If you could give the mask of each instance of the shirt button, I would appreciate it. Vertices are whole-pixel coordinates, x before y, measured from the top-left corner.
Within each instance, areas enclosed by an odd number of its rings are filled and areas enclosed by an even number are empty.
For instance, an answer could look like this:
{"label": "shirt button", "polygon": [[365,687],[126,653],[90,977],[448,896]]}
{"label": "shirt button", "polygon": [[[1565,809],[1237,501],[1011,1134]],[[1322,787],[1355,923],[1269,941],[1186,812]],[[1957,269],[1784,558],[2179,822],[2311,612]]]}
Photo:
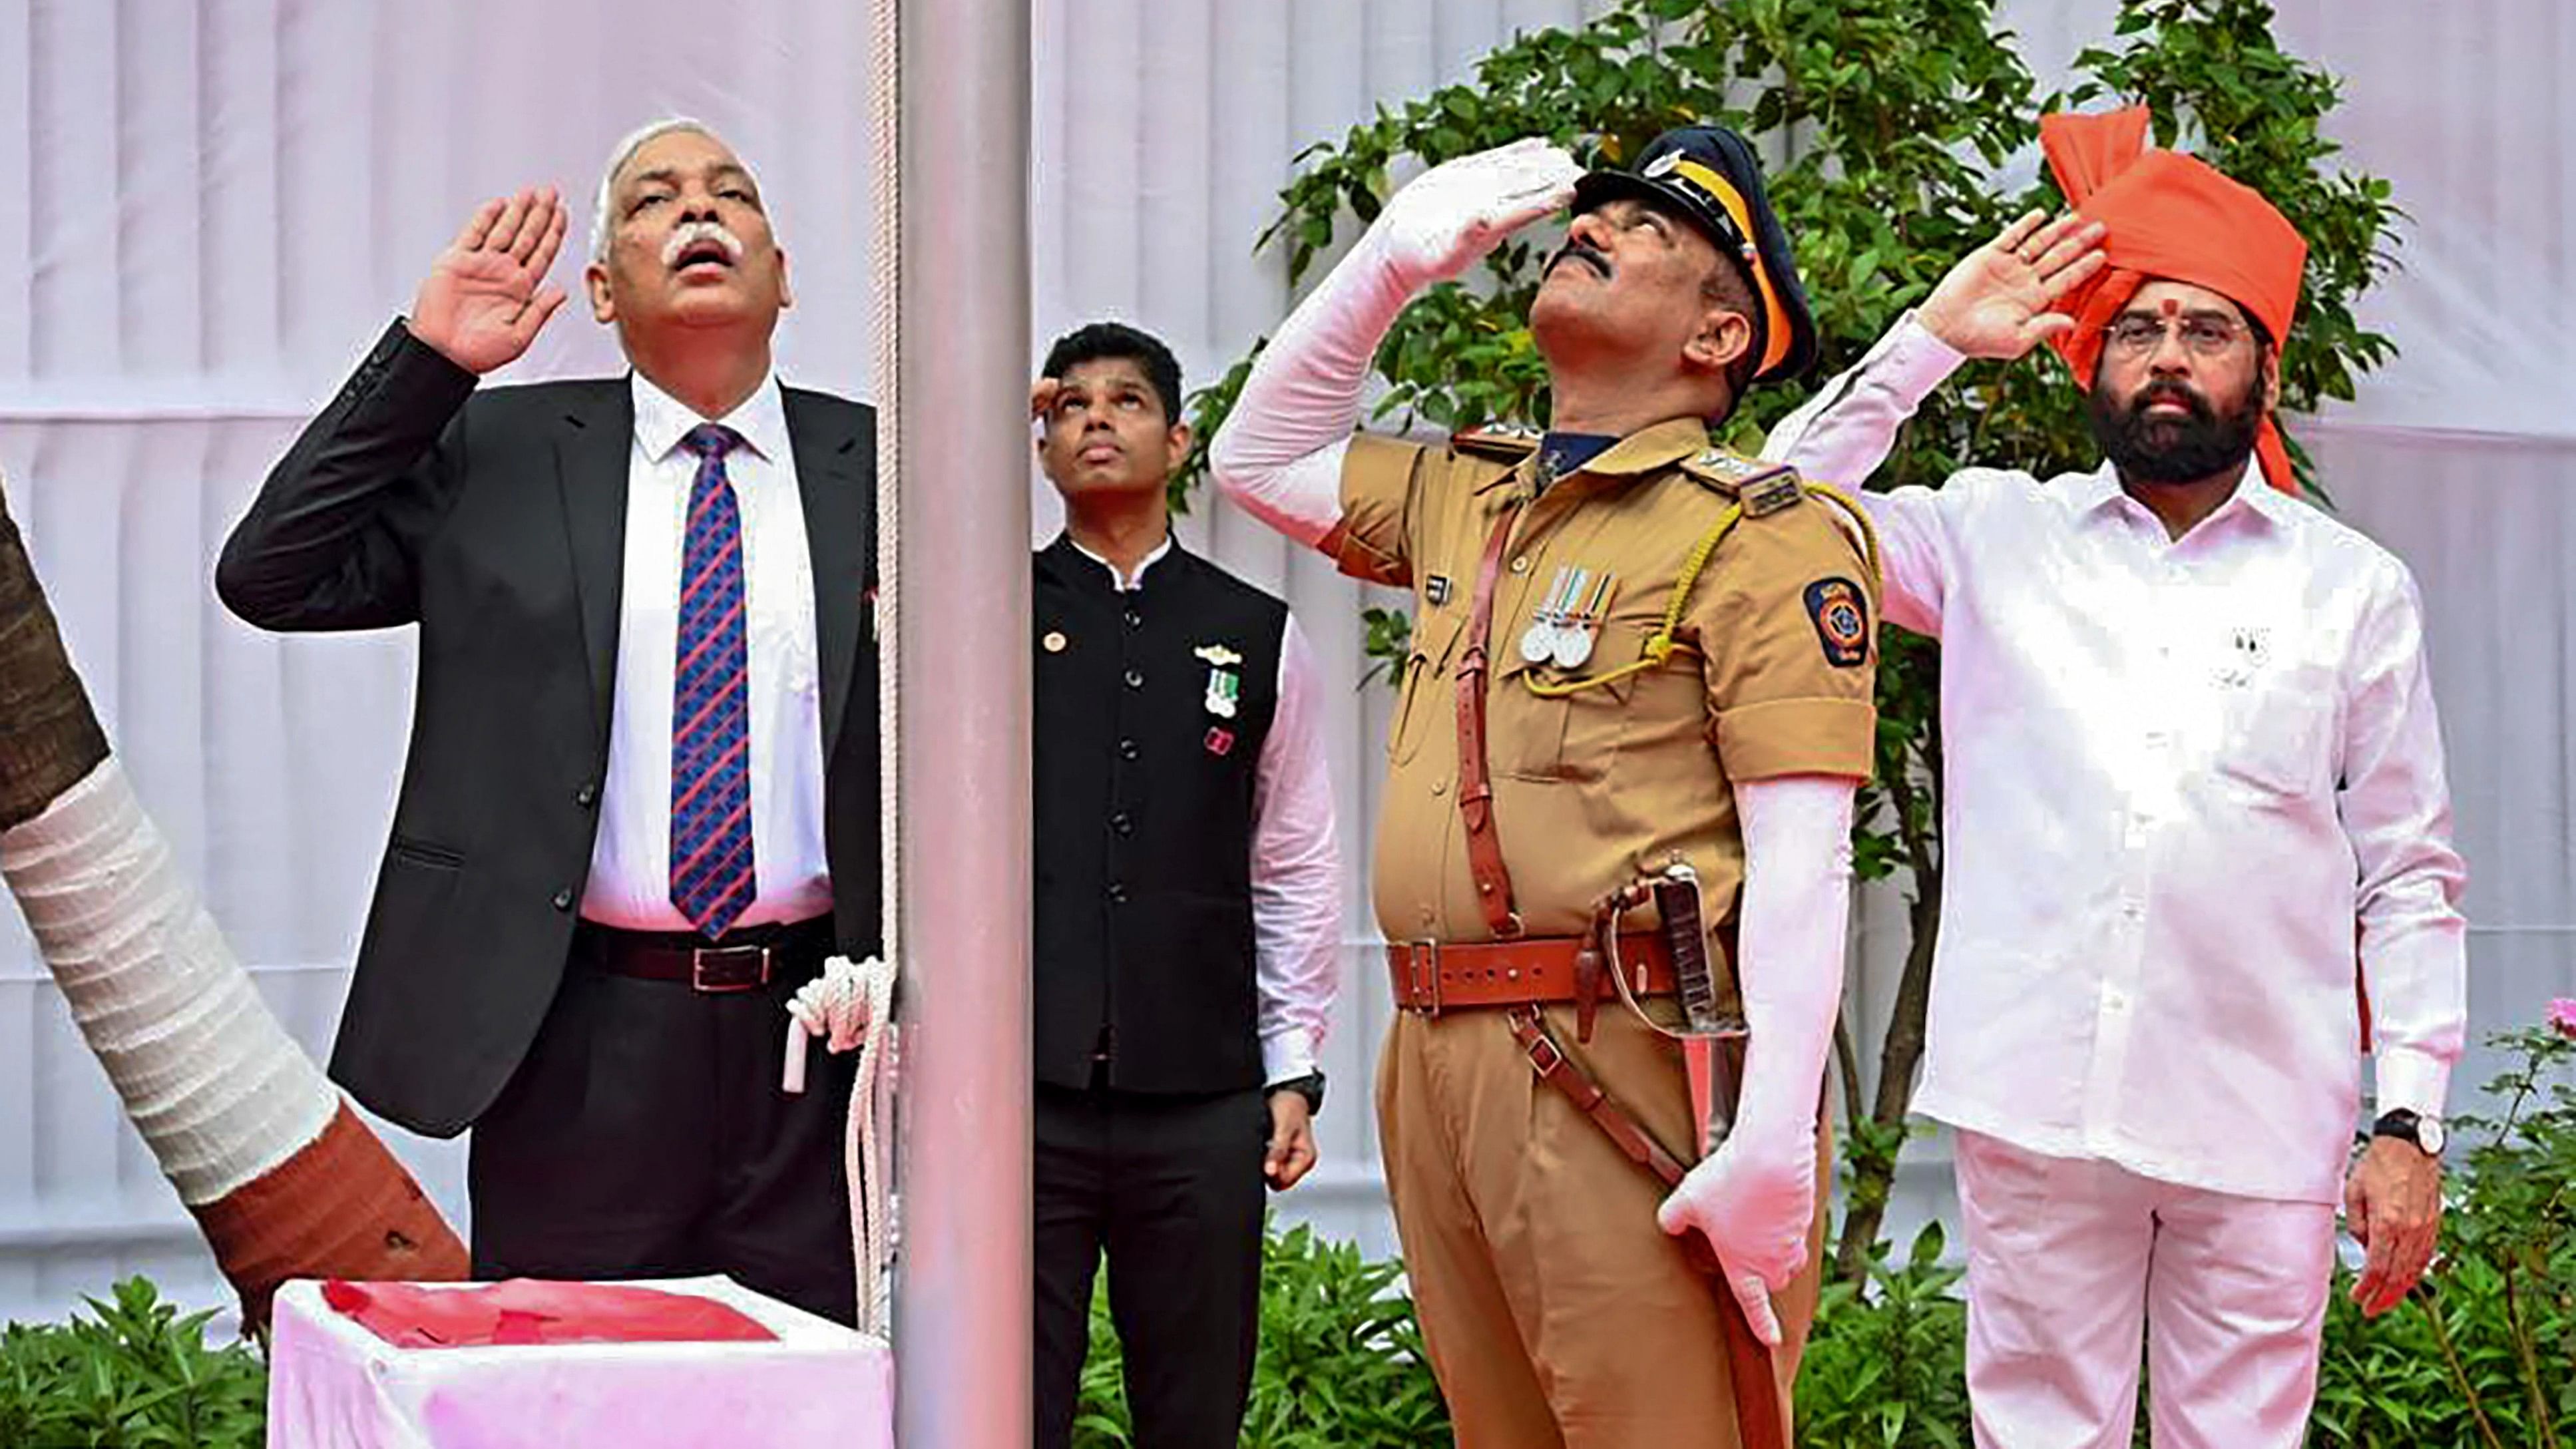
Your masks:
{"label": "shirt button", "polygon": [[1125,904],[1129,897],[1128,889],[1123,882],[1112,881],[1109,885],[1106,892],[1108,900],[1113,904]]}
{"label": "shirt button", "polygon": [[599,789],[593,784],[585,783],[576,790],[574,797],[577,805],[587,809],[597,803]]}
{"label": "shirt button", "polygon": [[574,899],[572,891],[568,888],[557,890],[551,901],[553,908],[559,912],[567,911],[571,908]]}
{"label": "shirt button", "polygon": [[1521,556],[1513,559],[1510,564],[1510,571],[1516,575],[1526,574],[1530,567],[1530,561],[1527,556]]}
{"label": "shirt button", "polygon": [[1120,740],[1117,747],[1118,756],[1124,761],[1133,762],[1140,758],[1141,750],[1137,740],[1130,738]]}
{"label": "shirt button", "polygon": [[1140,627],[1142,623],[1142,616],[1138,610],[1131,608],[1125,611],[1123,618],[1126,625],[1131,628]]}
{"label": "shirt button", "polygon": [[1129,668],[1124,675],[1124,685],[1131,690],[1141,688],[1144,682],[1144,676],[1140,670]]}
{"label": "shirt button", "polygon": [[1434,782],[1431,788],[1431,793],[1437,796],[1445,795],[1449,785],[1448,780],[1442,779]]}
{"label": "shirt button", "polygon": [[1134,827],[1132,815],[1126,811],[1122,810],[1113,813],[1108,819],[1113,831],[1122,836],[1132,835]]}

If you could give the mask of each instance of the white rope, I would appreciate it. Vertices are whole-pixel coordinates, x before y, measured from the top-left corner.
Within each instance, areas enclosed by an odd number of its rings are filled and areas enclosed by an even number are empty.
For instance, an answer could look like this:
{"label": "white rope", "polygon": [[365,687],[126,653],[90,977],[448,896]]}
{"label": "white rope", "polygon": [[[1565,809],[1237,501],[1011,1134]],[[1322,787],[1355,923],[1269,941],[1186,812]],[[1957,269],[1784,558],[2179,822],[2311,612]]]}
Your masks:
{"label": "white rope", "polygon": [[871,0],[869,12],[870,93],[869,116],[873,215],[871,340],[876,414],[876,587],[873,601],[880,763],[880,955],[855,965],[837,956],[792,1002],[788,1074],[800,1078],[809,1038],[822,1035],[836,1053],[857,1044],[860,1054],[848,1110],[845,1144],[860,1329],[884,1338],[891,1336],[893,1265],[899,1242],[890,1143],[896,1139],[898,1032],[891,1016],[901,954],[901,844],[899,831],[900,449],[900,0]]}
{"label": "white rope", "polygon": [[844,1168],[849,1178],[859,1329],[883,1337],[891,1324],[891,1193],[879,1144],[878,1121],[891,1104],[893,1032],[890,1017],[895,968],[878,957],[857,963],[837,955],[791,999],[783,1089],[791,1094],[803,1092],[810,1042],[821,1038],[832,1052],[860,1051],[847,1119]]}

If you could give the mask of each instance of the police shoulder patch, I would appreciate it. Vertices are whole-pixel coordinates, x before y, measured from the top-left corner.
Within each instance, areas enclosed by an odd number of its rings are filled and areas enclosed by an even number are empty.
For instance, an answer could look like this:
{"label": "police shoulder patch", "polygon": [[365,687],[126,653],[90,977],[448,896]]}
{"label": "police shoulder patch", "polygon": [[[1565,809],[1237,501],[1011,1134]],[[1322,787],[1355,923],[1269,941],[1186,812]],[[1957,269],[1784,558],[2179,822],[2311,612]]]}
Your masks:
{"label": "police shoulder patch", "polygon": [[1685,474],[1721,495],[1740,500],[1747,517],[1760,517],[1794,505],[1801,496],[1796,472],[1787,466],[1747,457],[1721,447],[1711,447],[1681,463]]}
{"label": "police shoulder patch", "polygon": [[1454,451],[1482,457],[1515,462],[1536,450],[1543,438],[1543,431],[1528,424],[1504,422],[1453,433],[1449,444]]}
{"label": "police shoulder patch", "polygon": [[1829,576],[1809,584],[1804,591],[1804,604],[1817,632],[1826,662],[1837,668],[1854,668],[1865,664],[1869,656],[1870,632],[1867,597],[1853,580]]}

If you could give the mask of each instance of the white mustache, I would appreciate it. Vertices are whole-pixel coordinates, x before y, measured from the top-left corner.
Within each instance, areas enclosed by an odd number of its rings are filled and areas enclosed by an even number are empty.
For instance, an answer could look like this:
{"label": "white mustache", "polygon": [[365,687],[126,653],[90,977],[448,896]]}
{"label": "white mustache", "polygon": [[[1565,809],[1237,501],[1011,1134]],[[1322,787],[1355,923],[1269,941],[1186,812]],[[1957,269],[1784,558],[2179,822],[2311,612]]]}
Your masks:
{"label": "white mustache", "polygon": [[684,222],[674,230],[662,250],[661,259],[667,268],[676,266],[682,253],[689,247],[703,240],[713,240],[724,248],[729,262],[738,265],[745,251],[744,243],[720,222],[709,220]]}

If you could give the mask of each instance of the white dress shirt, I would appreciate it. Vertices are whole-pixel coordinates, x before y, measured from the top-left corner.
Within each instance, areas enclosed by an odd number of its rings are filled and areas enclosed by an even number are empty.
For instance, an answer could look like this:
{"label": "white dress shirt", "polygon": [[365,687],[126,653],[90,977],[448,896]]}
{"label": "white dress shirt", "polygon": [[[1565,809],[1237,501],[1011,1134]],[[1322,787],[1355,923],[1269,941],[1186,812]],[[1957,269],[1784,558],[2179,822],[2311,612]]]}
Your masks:
{"label": "white dress shirt", "polygon": [[[1250,872],[1256,955],[1257,1022],[1266,1082],[1276,1084],[1316,1071],[1337,990],[1341,890],[1332,784],[1324,748],[1320,683],[1311,652],[1292,614],[1286,619],[1279,653],[1278,702],[1256,766]],[[1125,575],[1076,541],[1074,549],[1109,571],[1121,591],[1136,590],[1146,571],[1172,548],[1168,537]]]}
{"label": "white dress shirt", "polygon": [[[2248,471],[2234,496],[2179,540],[2103,467],[2042,482],[2022,471],[1969,467],[1940,488],[1862,495],[1881,535],[1889,620],[1942,641],[1945,879],[1919,1111],[2044,1155],[2104,1158],[2150,1178],[2247,1196],[2333,1203],[2358,1119],[2359,971],[2373,1016],[2379,1106],[2439,1113],[2465,1031],[2465,930],[2437,722],[2422,650],[2421,605],[2409,571],[2385,549]],[[1857,484],[1884,458],[1898,425],[1961,358],[1910,319],[1773,433],[1770,450],[1813,478]]]}
{"label": "white dress shirt", "polygon": [[[721,422],[744,439],[724,457],[741,518],[748,674],[749,797],[757,889],[740,925],[793,921],[830,913],[832,901],[823,837],[824,784],[814,586],[801,499],[780,387],[770,376]],[[610,747],[591,868],[579,910],[583,919],[629,930],[690,931],[694,925],[669,901],[671,762],[679,594],[687,503],[699,460],[679,442],[702,418],[637,373],[631,375],[635,432],[629,462],[623,575]]]}

